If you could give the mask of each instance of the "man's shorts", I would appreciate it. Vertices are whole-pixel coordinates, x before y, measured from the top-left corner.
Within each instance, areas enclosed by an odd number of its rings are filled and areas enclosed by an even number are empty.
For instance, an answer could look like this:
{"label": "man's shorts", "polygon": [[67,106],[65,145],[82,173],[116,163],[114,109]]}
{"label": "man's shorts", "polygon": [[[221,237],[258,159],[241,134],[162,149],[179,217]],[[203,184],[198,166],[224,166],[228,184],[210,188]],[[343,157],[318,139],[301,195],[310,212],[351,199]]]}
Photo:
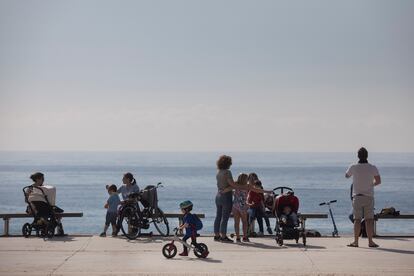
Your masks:
{"label": "man's shorts", "polygon": [[354,219],[361,220],[362,218],[367,219],[374,219],[374,198],[369,196],[361,195],[357,195],[353,197],[352,205],[353,207],[353,213]]}
{"label": "man's shorts", "polygon": [[117,213],[109,212],[107,212],[106,216],[106,220],[105,225],[108,226],[111,224],[116,224],[117,217]]}

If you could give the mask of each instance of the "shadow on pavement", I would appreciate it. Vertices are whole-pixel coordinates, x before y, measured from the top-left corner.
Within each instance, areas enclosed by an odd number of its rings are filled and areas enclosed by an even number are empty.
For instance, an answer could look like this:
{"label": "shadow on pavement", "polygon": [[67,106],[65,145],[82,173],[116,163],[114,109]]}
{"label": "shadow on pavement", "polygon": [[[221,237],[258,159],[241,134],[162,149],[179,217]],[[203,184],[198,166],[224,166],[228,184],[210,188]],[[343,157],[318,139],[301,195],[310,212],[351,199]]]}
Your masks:
{"label": "shadow on pavement", "polygon": [[374,250],[378,250],[387,252],[403,254],[414,254],[414,251],[410,250],[395,249],[389,248],[384,248],[378,247],[380,248],[373,248]]}

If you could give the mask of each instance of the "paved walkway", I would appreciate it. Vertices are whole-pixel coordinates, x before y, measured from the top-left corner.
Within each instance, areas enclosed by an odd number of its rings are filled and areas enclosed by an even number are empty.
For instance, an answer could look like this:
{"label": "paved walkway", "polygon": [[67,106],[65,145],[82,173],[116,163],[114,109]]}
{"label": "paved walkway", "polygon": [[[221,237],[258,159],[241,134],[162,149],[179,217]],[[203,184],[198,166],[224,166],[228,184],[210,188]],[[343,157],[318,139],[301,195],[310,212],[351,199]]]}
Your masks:
{"label": "paved walkway", "polygon": [[165,259],[161,253],[161,248],[167,241],[160,238],[143,238],[133,241],[129,241],[123,238],[101,238],[97,236],[71,236],[63,238],[55,238],[48,240],[37,238],[26,239],[21,237],[0,238],[0,275],[138,275],[397,275],[414,275],[414,238],[384,238],[375,240],[382,246],[377,249],[368,248],[366,239],[361,240],[361,248],[349,248],[345,246],[351,238],[308,238],[308,245],[306,250],[301,244],[297,245],[291,242],[287,242],[287,246],[278,247],[272,238],[252,238],[250,244],[226,244],[214,242],[211,237],[204,237],[199,239],[208,245],[211,253],[207,259],[198,259],[191,253],[189,257],[176,257],[170,260]]}

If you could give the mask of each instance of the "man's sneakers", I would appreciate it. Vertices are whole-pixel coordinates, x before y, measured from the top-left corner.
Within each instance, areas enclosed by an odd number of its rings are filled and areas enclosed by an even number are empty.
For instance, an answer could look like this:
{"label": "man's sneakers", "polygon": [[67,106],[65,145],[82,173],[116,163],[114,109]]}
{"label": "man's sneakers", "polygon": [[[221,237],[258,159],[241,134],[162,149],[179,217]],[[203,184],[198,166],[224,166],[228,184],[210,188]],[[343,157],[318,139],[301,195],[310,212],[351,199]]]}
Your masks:
{"label": "man's sneakers", "polygon": [[106,237],[106,233],[104,232],[103,231],[100,235],[100,237]]}

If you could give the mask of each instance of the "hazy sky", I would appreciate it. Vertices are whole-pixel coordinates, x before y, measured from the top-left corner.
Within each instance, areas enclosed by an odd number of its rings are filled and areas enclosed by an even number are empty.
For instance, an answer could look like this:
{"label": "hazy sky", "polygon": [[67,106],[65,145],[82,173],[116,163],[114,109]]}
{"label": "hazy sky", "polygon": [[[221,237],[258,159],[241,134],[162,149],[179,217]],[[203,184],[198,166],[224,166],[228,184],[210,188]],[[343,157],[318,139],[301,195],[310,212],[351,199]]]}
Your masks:
{"label": "hazy sky", "polygon": [[77,150],[244,151],[354,151],[362,144],[372,151],[414,151],[414,1],[194,1],[0,1],[0,150]]}

